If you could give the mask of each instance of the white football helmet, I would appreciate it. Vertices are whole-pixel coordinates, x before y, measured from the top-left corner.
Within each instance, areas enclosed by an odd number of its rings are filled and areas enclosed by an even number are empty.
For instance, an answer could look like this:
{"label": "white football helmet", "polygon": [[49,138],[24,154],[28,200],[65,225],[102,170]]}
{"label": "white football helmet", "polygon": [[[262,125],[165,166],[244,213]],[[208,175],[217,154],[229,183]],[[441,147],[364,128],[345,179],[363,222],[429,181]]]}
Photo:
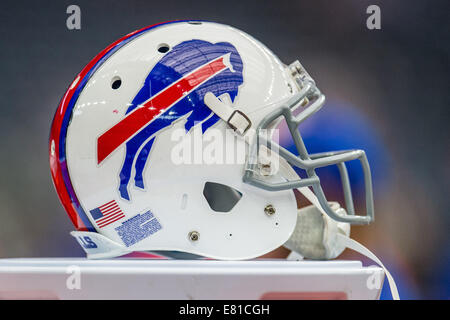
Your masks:
{"label": "white football helmet", "polygon": [[[134,251],[179,251],[219,259],[247,259],[260,256],[285,244],[303,256],[318,259],[335,258],[345,248],[336,241],[336,234],[349,235],[350,224],[367,224],[374,219],[370,168],[363,150],[352,150],[309,155],[304,145],[297,125],[321,108],[326,100],[309,75],[298,61],[286,66],[269,49],[248,34],[227,25],[200,21],[176,21],[154,25],[134,32],[113,43],[94,58],[75,79],[63,97],[54,117],[50,138],[50,160],[52,177],[59,196],[77,230],[73,234],[91,258],[113,257]],[[327,201],[315,168],[336,164],[340,169],[347,210]],[[355,215],[348,176],[344,162],[360,159],[365,179],[366,215]],[[219,135],[222,134],[225,160],[204,158],[195,151],[188,160],[184,143],[195,139],[206,144]],[[274,129],[284,117],[298,151],[296,155],[279,146],[268,130]],[[303,193],[316,207],[298,210],[294,188]],[[305,170],[307,178],[300,179],[293,167]],[[222,151],[215,149],[216,158]]]}

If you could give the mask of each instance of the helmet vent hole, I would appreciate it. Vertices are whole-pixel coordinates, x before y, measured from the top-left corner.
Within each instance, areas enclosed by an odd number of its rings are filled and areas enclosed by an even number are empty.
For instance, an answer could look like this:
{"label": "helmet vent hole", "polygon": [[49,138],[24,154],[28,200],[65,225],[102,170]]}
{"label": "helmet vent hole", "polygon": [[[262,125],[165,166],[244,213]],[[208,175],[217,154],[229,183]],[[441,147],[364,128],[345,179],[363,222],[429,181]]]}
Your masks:
{"label": "helmet vent hole", "polygon": [[158,52],[163,53],[165,53],[169,51],[170,50],[170,46],[169,45],[165,43],[162,43],[158,45]]}
{"label": "helmet vent hole", "polygon": [[221,212],[223,213],[230,212],[233,208],[239,201],[242,197],[242,193],[235,189],[229,186],[217,183],[211,182],[206,182],[203,190],[203,194],[209,205],[212,210],[216,212]]}
{"label": "helmet vent hole", "polygon": [[200,25],[203,23],[199,21],[188,21],[188,24],[195,25]]}
{"label": "helmet vent hole", "polygon": [[114,77],[113,77],[111,81],[111,85],[112,89],[116,90],[121,87],[121,82],[122,82],[120,77],[116,76]]}

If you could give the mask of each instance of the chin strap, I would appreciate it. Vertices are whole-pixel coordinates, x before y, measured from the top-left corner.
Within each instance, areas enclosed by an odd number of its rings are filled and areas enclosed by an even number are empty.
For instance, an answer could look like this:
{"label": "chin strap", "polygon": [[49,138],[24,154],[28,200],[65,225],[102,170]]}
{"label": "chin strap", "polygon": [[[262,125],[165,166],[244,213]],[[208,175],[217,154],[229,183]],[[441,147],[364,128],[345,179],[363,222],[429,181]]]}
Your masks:
{"label": "chin strap", "polygon": [[384,271],[387,278],[391,293],[394,300],[400,300],[400,298],[396,284],[394,279],[388,270],[378,258],[378,257],[367,248],[358,242],[348,237],[341,234],[337,234],[337,239],[340,243],[346,247],[359,253],[367,257],[381,266]]}
{"label": "chin strap", "polygon": [[[334,238],[332,239],[336,242],[333,246],[345,248],[348,248],[370,259],[379,265],[384,271],[387,278],[391,293],[394,300],[400,300],[400,298],[396,284],[394,279],[388,270],[383,264],[378,257],[367,248],[358,242],[352,239],[348,236],[344,234],[337,232]],[[307,187],[304,187],[297,190],[302,193],[322,214],[326,216],[325,212],[322,208],[317,198],[313,192]]]}
{"label": "chin strap", "polygon": [[223,120],[236,132],[241,135],[244,135],[252,125],[250,120],[247,115],[240,110],[236,109],[232,106],[220,101],[213,93],[209,92],[204,95],[204,101],[205,105],[211,109],[217,116]]}

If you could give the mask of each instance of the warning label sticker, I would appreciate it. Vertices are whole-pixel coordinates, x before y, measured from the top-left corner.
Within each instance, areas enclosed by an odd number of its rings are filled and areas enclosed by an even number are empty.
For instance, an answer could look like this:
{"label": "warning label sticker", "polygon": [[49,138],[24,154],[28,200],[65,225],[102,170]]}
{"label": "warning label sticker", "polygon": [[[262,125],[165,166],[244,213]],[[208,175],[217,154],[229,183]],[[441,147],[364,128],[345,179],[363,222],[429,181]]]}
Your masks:
{"label": "warning label sticker", "polygon": [[162,227],[157,218],[153,214],[149,209],[146,213],[139,214],[125,221],[119,226],[115,228],[118,234],[126,246],[128,247],[148,237],[153,234],[162,229]]}

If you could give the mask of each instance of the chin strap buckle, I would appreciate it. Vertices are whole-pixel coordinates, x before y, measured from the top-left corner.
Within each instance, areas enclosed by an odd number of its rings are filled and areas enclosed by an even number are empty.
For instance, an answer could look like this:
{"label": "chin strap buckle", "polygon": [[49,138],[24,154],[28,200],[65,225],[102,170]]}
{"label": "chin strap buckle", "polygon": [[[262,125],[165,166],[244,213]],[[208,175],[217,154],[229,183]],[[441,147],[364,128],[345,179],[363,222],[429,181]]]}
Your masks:
{"label": "chin strap buckle", "polygon": [[246,114],[240,110],[236,109],[232,106],[220,101],[213,93],[209,92],[205,94],[204,101],[205,105],[211,109],[216,115],[227,123],[233,130],[241,135],[245,135],[245,133],[252,127],[252,122]]}
{"label": "chin strap buckle", "polygon": [[251,121],[246,114],[241,111],[237,109],[235,109],[230,116],[226,122],[233,130],[238,132],[239,134],[244,135],[250,128],[252,124]]}

